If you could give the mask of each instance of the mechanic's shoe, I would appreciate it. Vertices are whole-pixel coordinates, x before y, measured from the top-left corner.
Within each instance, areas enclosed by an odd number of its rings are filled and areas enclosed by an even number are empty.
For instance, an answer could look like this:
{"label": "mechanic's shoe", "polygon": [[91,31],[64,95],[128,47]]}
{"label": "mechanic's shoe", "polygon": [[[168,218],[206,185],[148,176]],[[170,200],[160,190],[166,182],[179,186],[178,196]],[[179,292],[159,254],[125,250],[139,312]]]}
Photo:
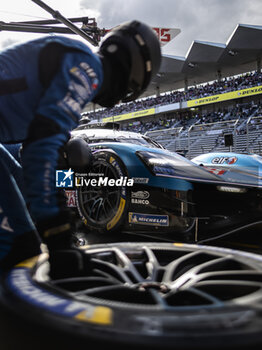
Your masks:
{"label": "mechanic's shoe", "polygon": [[0,273],[4,272],[8,270],[17,264],[23,261],[41,254],[41,241],[36,231],[32,231],[20,235],[15,237],[10,250],[4,258],[0,262]]}
{"label": "mechanic's shoe", "polygon": [[36,226],[40,235],[47,246],[49,255],[49,275],[52,279],[57,275],[58,271],[61,275],[61,269],[65,266],[67,271],[66,274],[72,270],[70,266],[70,260],[72,264],[72,269],[78,262],[79,248],[83,242],[78,237],[74,235],[72,227],[72,217],[69,211],[66,210],[61,212],[57,215],[37,223]]}
{"label": "mechanic's shoe", "polygon": [[73,248],[72,235],[73,237],[72,229],[70,212],[64,211],[56,215],[36,223],[37,229],[43,241],[47,246],[49,251],[51,250],[55,250],[68,249]]}
{"label": "mechanic's shoe", "polygon": [[62,278],[76,277],[82,274],[84,269],[83,258],[83,252],[79,249],[70,249],[66,250],[58,250],[49,252],[49,275],[51,279]]}

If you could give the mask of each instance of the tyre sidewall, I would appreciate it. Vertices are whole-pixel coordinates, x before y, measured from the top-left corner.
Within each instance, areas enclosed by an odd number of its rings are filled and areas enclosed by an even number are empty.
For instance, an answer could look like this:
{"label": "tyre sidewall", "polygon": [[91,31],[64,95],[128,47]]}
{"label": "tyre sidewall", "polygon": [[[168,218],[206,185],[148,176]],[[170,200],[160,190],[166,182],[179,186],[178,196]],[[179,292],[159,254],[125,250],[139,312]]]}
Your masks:
{"label": "tyre sidewall", "polygon": [[[81,218],[84,223],[89,229],[104,233],[115,231],[117,229],[124,223],[129,204],[130,192],[128,186],[124,185],[119,187],[119,195],[117,207],[115,214],[107,221],[103,223],[96,222],[88,217],[88,215],[82,204],[81,189],[77,189],[76,194],[76,201],[78,212]],[[111,151],[99,151],[93,154],[93,164],[96,165],[100,163],[105,163],[110,164],[117,176],[117,178],[128,178],[128,173],[126,168],[123,162],[115,152]],[[92,173],[92,167],[91,170]]]}

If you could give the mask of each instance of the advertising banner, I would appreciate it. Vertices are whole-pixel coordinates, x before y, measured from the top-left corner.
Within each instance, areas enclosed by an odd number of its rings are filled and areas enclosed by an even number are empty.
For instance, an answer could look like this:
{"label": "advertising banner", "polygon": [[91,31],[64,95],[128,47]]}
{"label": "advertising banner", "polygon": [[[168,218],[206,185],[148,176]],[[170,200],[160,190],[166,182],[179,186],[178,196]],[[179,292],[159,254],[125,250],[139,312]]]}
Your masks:
{"label": "advertising banner", "polygon": [[102,122],[114,122],[126,120],[131,119],[148,116],[156,114],[155,113],[155,108],[149,108],[151,109],[147,109],[134,112],[127,113],[110,117],[103,118]]}
{"label": "advertising banner", "polygon": [[234,99],[250,96],[262,93],[262,86],[255,86],[257,87],[248,88],[241,90],[234,91],[226,93],[215,95],[213,95],[193,100],[191,100],[187,101],[187,107],[195,107],[208,104],[220,102],[229,100]]}

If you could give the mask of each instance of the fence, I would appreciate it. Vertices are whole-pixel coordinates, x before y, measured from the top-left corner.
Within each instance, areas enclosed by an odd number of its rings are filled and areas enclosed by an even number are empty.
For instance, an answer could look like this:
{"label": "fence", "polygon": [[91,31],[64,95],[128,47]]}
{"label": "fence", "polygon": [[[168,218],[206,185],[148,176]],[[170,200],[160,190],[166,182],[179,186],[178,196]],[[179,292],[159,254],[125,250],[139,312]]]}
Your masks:
{"label": "fence", "polygon": [[239,119],[202,124],[194,124],[186,129],[182,127],[178,128],[166,129],[152,131],[148,131],[146,135],[157,141],[170,151],[182,153],[188,158],[190,159],[204,153],[219,151],[232,151],[240,153],[254,153],[262,155],[262,116],[256,116],[245,119]]}

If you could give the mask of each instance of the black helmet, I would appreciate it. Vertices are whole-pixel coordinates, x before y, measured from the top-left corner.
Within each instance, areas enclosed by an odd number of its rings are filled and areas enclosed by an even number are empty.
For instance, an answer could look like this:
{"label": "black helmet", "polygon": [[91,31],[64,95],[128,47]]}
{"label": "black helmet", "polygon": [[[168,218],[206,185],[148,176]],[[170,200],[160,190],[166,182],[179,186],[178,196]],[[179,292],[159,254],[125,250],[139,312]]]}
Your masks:
{"label": "black helmet", "polygon": [[[116,27],[106,35],[101,43],[99,50],[99,54],[101,55],[104,67],[105,83],[106,88],[102,88],[102,93],[96,101],[103,106],[111,106],[120,101],[127,102],[135,99],[144,92],[150,82],[152,77],[157,73],[160,67],[161,59],[161,51],[159,41],[154,31],[147,25],[138,21],[131,21],[122,24]],[[110,69],[113,74],[108,74]]]}

